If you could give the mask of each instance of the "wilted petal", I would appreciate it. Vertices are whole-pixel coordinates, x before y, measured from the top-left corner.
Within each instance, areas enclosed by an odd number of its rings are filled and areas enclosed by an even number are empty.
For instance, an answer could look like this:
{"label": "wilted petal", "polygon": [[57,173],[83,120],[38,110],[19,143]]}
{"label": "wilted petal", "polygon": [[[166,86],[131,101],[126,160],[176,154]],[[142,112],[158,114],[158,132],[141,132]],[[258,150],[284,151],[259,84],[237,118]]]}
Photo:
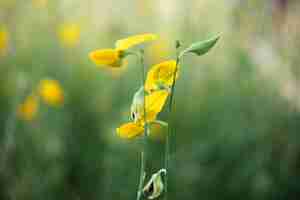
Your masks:
{"label": "wilted petal", "polygon": [[143,133],[144,129],[140,124],[132,122],[131,122],[124,124],[118,128],[117,129],[117,134],[122,138],[130,139],[139,135]]}
{"label": "wilted petal", "polygon": [[158,173],[153,174],[151,178],[144,188],[143,189],[143,194],[149,199],[154,199],[158,197],[162,194],[164,187],[164,185],[162,179],[162,175],[167,173],[165,169],[162,169],[157,172]]}
{"label": "wilted petal", "polygon": [[145,34],[135,35],[124,39],[118,40],[115,45],[116,45],[116,49],[121,50],[125,50],[133,46],[149,41],[155,40],[157,37],[157,35],[149,33],[147,33]]}
{"label": "wilted petal", "polygon": [[143,86],[134,94],[134,95],[131,106],[131,118],[134,122],[138,122],[136,121],[141,120],[141,117],[143,117],[144,107],[144,96],[145,94]]}

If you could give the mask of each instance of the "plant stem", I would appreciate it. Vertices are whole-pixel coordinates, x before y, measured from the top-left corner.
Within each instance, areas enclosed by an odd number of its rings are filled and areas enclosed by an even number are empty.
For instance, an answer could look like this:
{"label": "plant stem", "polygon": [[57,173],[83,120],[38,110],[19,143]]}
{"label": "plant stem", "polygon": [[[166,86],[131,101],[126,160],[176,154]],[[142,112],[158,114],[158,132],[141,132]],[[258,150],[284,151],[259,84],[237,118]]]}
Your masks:
{"label": "plant stem", "polygon": [[[144,180],[146,175],[145,168],[146,170],[146,155],[147,137],[147,133],[148,127],[146,121],[146,117],[145,98],[145,91],[143,87],[144,92],[143,99],[143,113],[145,121],[144,127],[144,131],[142,140],[143,140],[141,152],[141,161],[140,174],[139,183],[138,187],[137,196],[136,200],[140,200],[142,192]],[[145,74],[144,59],[144,55],[142,49],[139,54],[139,59],[141,67],[142,77],[141,82],[142,80],[142,85],[144,88],[145,78]]]}
{"label": "plant stem", "polygon": [[142,192],[143,183],[145,178],[145,156],[144,158],[145,154],[144,156],[145,153],[143,149],[141,152],[141,160],[140,175],[138,189],[137,194],[137,198],[135,199],[140,200]]}
{"label": "plant stem", "polygon": [[178,53],[177,53],[175,70],[173,76],[173,78],[171,87],[171,91],[169,103],[168,112],[168,120],[169,122],[168,129],[166,137],[165,148],[165,168],[167,172],[165,178],[165,192],[164,199],[167,200],[168,198],[168,180],[169,172],[170,154],[170,143],[172,131],[172,124],[173,126],[172,118],[171,113],[172,115],[172,107],[174,100],[175,87],[176,79],[176,75],[178,71],[179,58]]}

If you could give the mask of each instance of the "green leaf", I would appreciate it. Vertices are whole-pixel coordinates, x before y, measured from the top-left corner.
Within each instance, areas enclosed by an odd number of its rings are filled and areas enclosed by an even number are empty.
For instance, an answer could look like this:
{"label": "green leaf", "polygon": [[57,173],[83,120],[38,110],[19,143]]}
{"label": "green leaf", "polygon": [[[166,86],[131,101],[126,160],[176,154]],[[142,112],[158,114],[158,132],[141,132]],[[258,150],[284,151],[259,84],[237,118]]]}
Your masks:
{"label": "green leaf", "polygon": [[181,57],[186,54],[189,53],[194,53],[199,56],[203,55],[209,51],[216,43],[220,37],[219,35],[217,36],[215,36],[207,40],[202,41],[191,44],[190,46],[181,52],[179,57]]}

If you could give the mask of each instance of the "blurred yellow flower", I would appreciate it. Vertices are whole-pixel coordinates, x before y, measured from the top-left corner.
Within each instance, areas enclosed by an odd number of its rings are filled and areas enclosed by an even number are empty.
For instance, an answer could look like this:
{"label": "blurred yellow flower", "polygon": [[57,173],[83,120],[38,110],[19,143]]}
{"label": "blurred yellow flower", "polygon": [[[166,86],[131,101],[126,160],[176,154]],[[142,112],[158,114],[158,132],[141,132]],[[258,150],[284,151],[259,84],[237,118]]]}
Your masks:
{"label": "blurred yellow flower", "polygon": [[125,138],[129,139],[137,136],[143,133],[144,129],[144,124],[153,122],[161,111],[166,101],[169,94],[169,92],[165,90],[156,91],[149,94],[145,96],[145,106],[146,120],[144,114],[143,90],[140,89],[135,95],[133,101],[131,108],[131,117],[133,121],[122,125],[118,128],[117,129],[117,133],[121,138]]}
{"label": "blurred yellow flower", "polygon": [[79,43],[80,37],[80,27],[78,24],[72,23],[68,23],[61,25],[59,28],[58,35],[63,46],[69,47],[73,47],[77,45]]}
{"label": "blurred yellow flower", "polygon": [[0,26],[0,55],[5,55],[6,52],[8,47],[9,38],[8,31],[3,27],[1,28]]}
{"label": "blurred yellow flower", "polygon": [[27,96],[23,103],[19,105],[17,112],[18,116],[22,119],[27,121],[31,121],[36,115],[38,108],[38,100],[37,96],[33,95]]}
{"label": "blurred yellow flower", "polygon": [[[161,85],[163,87],[170,87],[172,84],[174,78],[174,74],[176,69],[176,61],[174,60],[169,60],[155,65],[151,67],[147,74],[147,76],[145,84],[145,90],[149,92],[159,89],[160,89]],[[178,70],[176,74],[176,80],[178,77]]]}
{"label": "blurred yellow flower", "polygon": [[47,6],[48,2],[48,0],[32,0],[32,5],[37,8],[45,8]]}
{"label": "blurred yellow flower", "polygon": [[117,41],[115,45],[117,47],[114,49],[100,49],[93,51],[89,54],[90,59],[97,65],[102,65],[110,67],[121,67],[123,63],[122,62],[124,55],[124,51],[134,46],[148,41],[155,40],[157,36],[154,34],[147,33],[149,34],[142,34],[133,36],[123,39]]}
{"label": "blurred yellow flower", "polygon": [[38,87],[38,92],[44,102],[49,105],[55,106],[60,105],[62,104],[64,100],[64,96],[63,91],[58,81],[54,80],[46,79],[42,80],[41,80]]}

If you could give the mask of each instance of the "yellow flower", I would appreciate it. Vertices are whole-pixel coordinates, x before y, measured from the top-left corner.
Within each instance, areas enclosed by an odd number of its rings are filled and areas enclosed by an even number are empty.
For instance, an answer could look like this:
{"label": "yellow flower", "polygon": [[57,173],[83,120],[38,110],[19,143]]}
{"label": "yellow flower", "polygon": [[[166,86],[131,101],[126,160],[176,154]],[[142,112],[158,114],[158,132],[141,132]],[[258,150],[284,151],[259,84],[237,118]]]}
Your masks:
{"label": "yellow flower", "polygon": [[67,47],[72,47],[76,46],[79,42],[80,36],[80,28],[78,24],[71,23],[69,24],[64,24],[60,26],[58,34],[62,44]]}
{"label": "yellow flower", "polygon": [[142,35],[137,35],[129,37],[124,39],[118,40],[115,45],[117,47],[113,49],[101,49],[93,51],[89,54],[90,59],[97,65],[104,65],[110,67],[119,67],[123,65],[122,61],[124,56],[123,52],[128,49],[136,45],[149,41],[156,39],[156,35],[152,34],[140,34]]}
{"label": "yellow flower", "polygon": [[104,65],[112,67],[120,67],[122,64],[122,59],[120,58],[120,54],[121,52],[114,49],[99,49],[101,50],[96,50],[90,53],[89,55],[90,59],[94,61],[95,64],[100,65]]}
{"label": "yellow flower", "polygon": [[5,28],[1,28],[0,26],[0,55],[4,55],[6,53],[8,46],[8,42],[9,38],[7,30]]}
{"label": "yellow flower", "polygon": [[[160,86],[166,87],[170,87],[172,84],[174,79],[174,75],[176,68],[176,61],[174,60],[170,60],[163,62],[153,66],[150,69],[148,72],[147,77],[145,84],[145,90],[149,92],[159,89],[160,89]],[[178,77],[178,71],[177,69],[176,78],[177,79]]]}
{"label": "yellow flower", "polygon": [[18,116],[22,119],[27,121],[31,121],[36,115],[38,108],[38,100],[37,96],[33,95],[29,95],[31,96],[26,97],[25,101],[21,104],[19,106],[17,112]]}
{"label": "yellow flower", "polygon": [[49,105],[55,106],[59,105],[63,103],[64,99],[63,91],[58,81],[54,80],[46,79],[42,80],[41,80],[39,84],[38,89],[39,94],[44,102]]}
{"label": "yellow flower", "polygon": [[145,108],[146,118],[145,120],[144,111],[143,92],[142,87],[134,96],[133,102],[131,108],[131,119],[134,121],[122,125],[118,128],[117,129],[117,133],[121,138],[125,138],[129,139],[137,136],[143,133],[144,129],[144,124],[153,122],[161,111],[166,101],[169,94],[169,92],[165,90],[161,90],[152,92],[152,93],[145,96]]}

